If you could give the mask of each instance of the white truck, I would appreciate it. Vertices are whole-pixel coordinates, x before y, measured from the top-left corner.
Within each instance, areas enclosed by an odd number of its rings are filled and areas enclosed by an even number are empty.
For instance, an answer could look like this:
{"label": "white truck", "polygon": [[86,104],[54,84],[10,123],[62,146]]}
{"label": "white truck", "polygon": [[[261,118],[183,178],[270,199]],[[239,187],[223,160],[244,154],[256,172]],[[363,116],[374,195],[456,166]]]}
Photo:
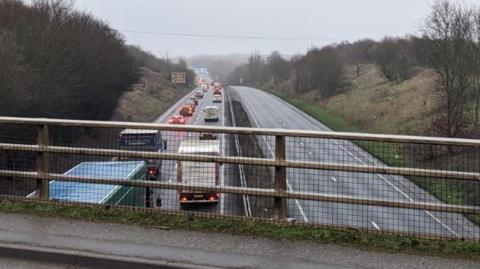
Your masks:
{"label": "white truck", "polygon": [[[183,161],[179,161],[177,168],[177,182],[180,183],[199,186],[215,186],[219,185],[219,164],[211,162]],[[215,155],[220,155],[219,140],[186,140],[181,142],[178,152],[182,154]],[[201,203],[218,203],[219,199],[219,195],[217,192],[205,191],[198,191],[186,190],[180,189],[177,194],[179,203],[183,205]]]}

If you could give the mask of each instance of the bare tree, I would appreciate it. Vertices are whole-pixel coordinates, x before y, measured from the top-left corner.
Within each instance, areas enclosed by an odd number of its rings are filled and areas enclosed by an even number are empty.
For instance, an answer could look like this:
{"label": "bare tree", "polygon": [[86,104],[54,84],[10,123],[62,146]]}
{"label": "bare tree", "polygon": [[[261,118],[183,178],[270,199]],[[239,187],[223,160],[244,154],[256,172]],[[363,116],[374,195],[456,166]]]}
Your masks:
{"label": "bare tree", "polygon": [[391,81],[400,80],[406,80],[416,73],[416,61],[413,46],[413,42],[411,39],[386,37],[382,41],[382,42],[375,44],[371,49],[370,53],[373,59],[387,79]]}
{"label": "bare tree", "polygon": [[472,44],[473,48],[473,54],[472,77],[472,93],[474,101],[474,124],[475,136],[480,139],[480,7],[477,7],[473,12],[473,40]]}
{"label": "bare tree", "polygon": [[433,6],[432,12],[425,22],[423,29],[423,36],[428,39],[430,43],[429,51],[426,51],[428,63],[439,76],[439,89],[442,95],[441,103],[442,117],[436,120],[434,127],[443,134],[449,137],[455,137],[462,134],[465,129],[467,121],[467,94],[470,87],[470,77],[472,64],[472,48],[471,44],[472,28],[471,11],[460,6],[449,2],[445,0],[441,0],[436,2]]}
{"label": "bare tree", "polygon": [[268,64],[267,62],[268,72],[269,72],[274,84],[275,85],[288,79],[290,74],[290,67],[289,62],[282,57],[278,51],[273,51],[267,59]]}

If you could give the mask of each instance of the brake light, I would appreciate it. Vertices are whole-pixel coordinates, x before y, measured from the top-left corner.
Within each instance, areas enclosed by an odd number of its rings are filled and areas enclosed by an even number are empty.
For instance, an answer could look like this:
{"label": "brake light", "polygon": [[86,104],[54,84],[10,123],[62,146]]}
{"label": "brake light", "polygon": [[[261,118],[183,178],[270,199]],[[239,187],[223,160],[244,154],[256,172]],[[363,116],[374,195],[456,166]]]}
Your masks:
{"label": "brake light", "polygon": [[188,197],[184,195],[181,195],[179,199],[181,201],[188,201]]}
{"label": "brake light", "polygon": [[211,194],[210,196],[209,194],[208,200],[213,201],[219,200],[218,199],[218,195],[216,194]]}
{"label": "brake light", "polygon": [[156,167],[148,167],[147,170],[149,176],[155,176],[157,172],[157,171]]}

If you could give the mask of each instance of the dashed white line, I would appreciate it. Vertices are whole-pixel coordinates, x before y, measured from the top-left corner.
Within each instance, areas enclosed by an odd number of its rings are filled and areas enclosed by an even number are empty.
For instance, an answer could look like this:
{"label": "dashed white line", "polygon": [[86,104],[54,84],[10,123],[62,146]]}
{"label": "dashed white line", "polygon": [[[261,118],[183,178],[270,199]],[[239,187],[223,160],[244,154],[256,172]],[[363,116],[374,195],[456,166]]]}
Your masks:
{"label": "dashed white line", "polygon": [[[424,210],[427,215],[429,216],[447,230],[457,237],[460,237],[453,229],[436,217],[430,212],[428,210]],[[383,179],[386,183],[392,187],[401,194],[405,197],[411,202],[414,202],[414,200],[396,186],[382,175],[380,174],[375,174],[378,176]],[[333,143],[337,145],[351,156],[357,160],[357,161],[366,166],[367,164],[364,162],[354,154],[348,150],[335,140],[332,139]],[[285,106],[298,115],[303,119],[304,119],[302,115],[297,111],[293,109],[289,106],[289,104],[282,100],[281,101],[286,104]],[[314,124],[307,120],[305,120],[305,122],[315,129],[319,127],[314,125]]]}
{"label": "dashed white line", "polygon": [[373,221],[371,221],[371,223],[375,229],[377,229],[379,232],[381,230],[379,226]]}
{"label": "dashed white line", "polygon": [[313,154],[310,150],[308,153],[311,157]]}
{"label": "dashed white line", "polygon": [[[299,209],[299,211],[303,218],[305,222],[308,222],[308,219],[303,209],[298,200],[299,199],[295,199],[295,203]],[[293,191],[293,189],[290,184],[287,178],[286,183],[287,181],[287,186],[289,190],[289,191]]]}
{"label": "dashed white line", "polygon": [[460,238],[459,234],[457,233],[450,227],[444,223],[432,214],[430,211],[426,210],[425,209],[426,214],[433,218],[436,221],[446,229],[456,236],[456,237]]}
{"label": "dashed white line", "polygon": [[337,182],[337,179],[333,176],[331,176],[331,179],[335,182]]}

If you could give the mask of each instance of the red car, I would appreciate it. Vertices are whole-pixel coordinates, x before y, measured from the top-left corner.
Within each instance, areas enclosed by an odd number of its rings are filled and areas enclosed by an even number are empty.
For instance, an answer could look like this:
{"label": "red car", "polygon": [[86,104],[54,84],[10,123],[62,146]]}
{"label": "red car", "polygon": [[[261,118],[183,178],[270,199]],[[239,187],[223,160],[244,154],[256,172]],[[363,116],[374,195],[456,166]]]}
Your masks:
{"label": "red car", "polygon": [[185,124],[185,120],[183,116],[181,115],[174,115],[170,117],[168,121],[169,124]]}
{"label": "red car", "polygon": [[184,104],[180,109],[179,113],[180,115],[185,117],[186,116],[192,116],[193,114],[193,110],[190,104]]}
{"label": "red car", "polygon": [[193,112],[195,112],[196,106],[195,102],[191,101],[190,101],[185,104],[190,105],[190,107],[191,107]]}

